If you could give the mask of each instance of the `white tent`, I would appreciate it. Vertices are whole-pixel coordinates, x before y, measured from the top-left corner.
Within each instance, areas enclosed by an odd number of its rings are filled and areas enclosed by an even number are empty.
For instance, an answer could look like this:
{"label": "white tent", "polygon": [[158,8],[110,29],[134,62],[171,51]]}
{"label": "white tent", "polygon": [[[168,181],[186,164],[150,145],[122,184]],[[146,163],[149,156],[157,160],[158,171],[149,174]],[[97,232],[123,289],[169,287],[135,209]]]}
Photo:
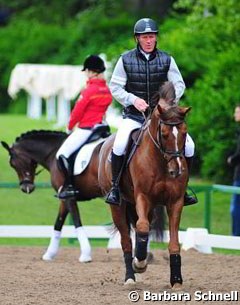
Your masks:
{"label": "white tent", "polygon": [[[19,91],[23,89],[28,93],[27,116],[31,118],[38,119],[42,116],[42,99],[46,100],[46,112],[47,120],[57,120],[57,126],[63,126],[67,124],[70,113],[70,101],[78,97],[79,93],[86,83],[86,77],[84,72],[82,72],[82,66],[62,65],[52,65],[30,64],[18,64],[12,71],[10,78],[8,89],[9,95],[14,99],[16,98]],[[110,64],[105,61],[107,69],[106,76],[107,78],[109,72]],[[105,60],[105,55],[100,55],[100,56]]]}

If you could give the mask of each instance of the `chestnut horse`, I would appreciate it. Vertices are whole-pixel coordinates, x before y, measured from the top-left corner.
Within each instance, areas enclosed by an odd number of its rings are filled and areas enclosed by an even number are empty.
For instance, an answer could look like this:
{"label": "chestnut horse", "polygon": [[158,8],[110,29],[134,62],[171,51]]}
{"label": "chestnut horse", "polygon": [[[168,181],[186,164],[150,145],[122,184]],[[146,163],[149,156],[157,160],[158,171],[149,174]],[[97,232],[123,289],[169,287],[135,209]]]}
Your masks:
{"label": "chestnut horse", "polygon": [[[150,225],[152,218],[154,207],[160,203],[166,206],[169,222],[170,241],[168,246],[170,257],[170,283],[173,288],[179,288],[182,284],[180,248],[178,237],[178,233],[181,214],[184,203],[184,194],[186,189],[188,177],[188,172],[184,152],[187,129],[185,121],[185,116],[191,107],[180,107],[173,103],[169,106],[166,99],[160,99],[154,110],[142,128],[142,137],[140,143],[127,168],[124,169],[120,182],[121,195],[123,200],[121,206],[111,206],[112,217],[115,224],[121,235],[121,244],[124,257],[126,270],[125,283],[130,283],[135,282],[135,277],[134,273],[141,273],[145,271],[147,267],[147,247]],[[99,159],[99,182],[103,192],[107,193],[111,184],[111,168],[109,160],[114,140],[114,136],[110,136],[101,147]],[[131,222],[136,227],[136,244],[134,257],[132,257],[132,244],[129,232],[129,219],[126,215],[126,209],[130,208],[135,212],[135,217],[132,217]],[[172,95],[174,98],[174,88],[170,85],[170,93],[168,90],[168,96]]]}
{"label": "chestnut horse", "polygon": [[[30,194],[35,189],[34,180],[38,163],[50,172],[52,186],[57,191],[64,182],[64,175],[59,171],[56,160],[56,153],[62,143],[67,137],[66,133],[54,131],[39,130],[37,131],[30,131],[23,134],[16,138],[15,142],[10,148],[7,143],[2,141],[1,143],[8,152],[10,157],[9,161],[11,166],[14,168],[18,176],[21,190],[26,193]],[[56,256],[58,251],[62,227],[69,212],[71,214],[78,238],[80,244],[81,254],[79,258],[79,262],[87,262],[91,261],[91,249],[90,244],[82,226],[79,210],[77,205],[77,201],[83,201],[103,196],[98,183],[98,155],[102,142],[95,147],[93,152],[90,164],[82,174],[75,176],[74,183],[79,192],[78,198],[60,201],[59,211],[55,222],[53,234],[48,248],[46,252],[43,256],[43,260],[51,260]]]}

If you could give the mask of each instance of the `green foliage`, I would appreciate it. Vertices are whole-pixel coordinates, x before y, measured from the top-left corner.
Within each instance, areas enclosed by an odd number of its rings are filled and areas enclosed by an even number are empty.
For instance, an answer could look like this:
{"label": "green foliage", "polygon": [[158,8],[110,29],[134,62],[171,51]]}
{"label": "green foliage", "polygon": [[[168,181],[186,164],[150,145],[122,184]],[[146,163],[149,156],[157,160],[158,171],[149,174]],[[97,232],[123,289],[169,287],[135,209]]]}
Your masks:
{"label": "green foliage", "polygon": [[240,101],[240,93],[239,89],[240,77],[238,72],[240,47],[238,42],[238,38],[240,27],[240,4],[234,0],[225,1],[211,0],[207,2],[204,0],[195,1],[191,0],[179,0],[176,6],[177,9],[185,9],[188,13],[185,21],[180,20],[179,24],[176,23],[176,28],[166,34],[167,37],[163,37],[163,42],[173,53],[182,72],[188,88],[183,102],[194,107],[188,119],[190,133],[193,137],[196,143],[196,149],[197,159],[202,163],[197,167],[200,167],[202,176],[210,178],[216,181],[229,182],[233,171],[226,164],[227,157],[234,148],[234,124],[232,116],[235,105]]}
{"label": "green foliage", "polygon": [[[21,6],[14,1],[11,8],[18,9],[18,14],[13,14],[11,21],[8,26],[0,28],[0,35],[1,39],[0,50],[0,112],[8,111],[10,104],[10,99],[7,94],[7,88],[11,71],[17,63],[56,64],[81,64],[87,55],[105,53],[110,59],[121,53],[126,47],[126,37],[132,37],[132,26],[134,22],[133,18],[125,12],[118,13],[121,5],[109,0],[101,1],[100,4],[93,3],[93,6],[82,11],[75,11],[75,15],[71,17],[69,11],[76,5],[77,1],[70,1],[73,6],[64,4],[66,11],[62,9],[60,2],[56,1],[46,9],[46,2],[44,1],[36,5],[31,5],[25,9],[29,1],[25,0]],[[61,14],[62,10],[66,16]],[[55,10],[53,15],[53,7]]]}

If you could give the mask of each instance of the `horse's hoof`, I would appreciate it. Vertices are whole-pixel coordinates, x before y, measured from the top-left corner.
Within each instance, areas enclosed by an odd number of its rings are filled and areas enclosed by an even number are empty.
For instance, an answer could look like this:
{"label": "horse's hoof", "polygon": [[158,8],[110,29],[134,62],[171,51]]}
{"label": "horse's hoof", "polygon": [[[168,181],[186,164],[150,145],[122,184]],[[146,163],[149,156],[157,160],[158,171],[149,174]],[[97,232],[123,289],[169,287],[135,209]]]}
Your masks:
{"label": "horse's hoof", "polygon": [[152,252],[148,252],[147,257],[147,263],[150,264],[154,262],[154,256]]}
{"label": "horse's hoof", "polygon": [[88,263],[92,261],[92,260],[91,256],[81,255],[79,259],[79,262],[84,263]]}
{"label": "horse's hoof", "polygon": [[175,291],[181,291],[183,287],[183,285],[179,283],[175,283],[172,287],[172,290]]}
{"label": "horse's hoof", "polygon": [[133,285],[137,283],[133,280],[135,279],[130,278],[126,280],[124,284],[124,285],[128,286],[126,285]]}
{"label": "horse's hoof", "polygon": [[42,260],[47,261],[51,261],[55,258],[56,254],[51,254],[47,252],[42,256]]}
{"label": "horse's hoof", "polygon": [[135,256],[132,262],[132,267],[135,273],[144,273],[146,271],[147,267],[147,261],[146,259],[142,261],[139,261]]}

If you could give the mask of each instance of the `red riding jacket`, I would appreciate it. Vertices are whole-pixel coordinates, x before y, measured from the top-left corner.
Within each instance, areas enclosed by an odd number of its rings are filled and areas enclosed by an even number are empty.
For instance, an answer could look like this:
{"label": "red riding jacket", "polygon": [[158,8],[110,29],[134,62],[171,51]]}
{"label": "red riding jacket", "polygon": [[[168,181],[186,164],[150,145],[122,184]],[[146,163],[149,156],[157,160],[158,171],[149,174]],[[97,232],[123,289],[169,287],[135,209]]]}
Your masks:
{"label": "red riding jacket", "polygon": [[89,80],[88,80],[86,88],[82,91],[79,99],[76,103],[71,113],[70,118],[68,125],[68,129],[72,130],[76,123],[79,128],[93,127],[96,123],[102,123],[103,117],[106,111],[112,100],[112,97],[109,89],[104,79],[98,79],[94,78]]}

